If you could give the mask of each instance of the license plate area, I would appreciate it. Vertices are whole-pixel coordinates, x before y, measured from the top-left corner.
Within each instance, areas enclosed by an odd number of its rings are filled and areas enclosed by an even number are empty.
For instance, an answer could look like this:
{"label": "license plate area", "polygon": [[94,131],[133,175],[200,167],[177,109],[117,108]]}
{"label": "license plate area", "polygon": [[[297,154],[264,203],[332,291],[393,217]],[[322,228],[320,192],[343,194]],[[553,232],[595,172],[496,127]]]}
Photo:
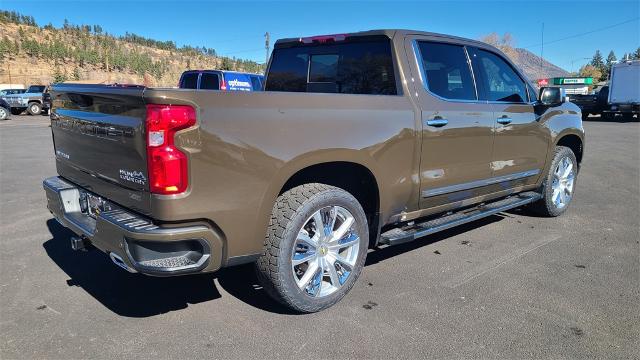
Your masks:
{"label": "license plate area", "polygon": [[91,217],[95,219],[98,215],[99,216],[102,212],[111,210],[111,206],[108,201],[100,197],[84,191],[81,191],[79,197],[80,209],[82,213]]}

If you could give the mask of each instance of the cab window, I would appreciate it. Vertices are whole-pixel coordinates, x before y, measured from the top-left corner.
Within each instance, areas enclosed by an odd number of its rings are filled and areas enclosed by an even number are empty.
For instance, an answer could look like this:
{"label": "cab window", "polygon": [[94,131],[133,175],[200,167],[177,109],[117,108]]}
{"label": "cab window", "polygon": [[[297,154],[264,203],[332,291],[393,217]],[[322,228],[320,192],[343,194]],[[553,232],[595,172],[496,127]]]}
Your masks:
{"label": "cab window", "polygon": [[527,102],[528,97],[525,83],[510,65],[503,59],[497,55],[484,50],[477,49],[472,57],[474,66],[475,73],[479,75],[479,90],[481,100],[504,102],[524,103]]}
{"label": "cab window", "polygon": [[180,86],[178,87],[185,89],[197,89],[198,78],[199,74],[196,72],[192,72],[188,73],[184,73],[180,82]]}
{"label": "cab window", "polygon": [[201,74],[200,83],[200,89],[215,90],[219,90],[219,78],[218,74],[210,73],[206,73],[206,72]]}
{"label": "cab window", "polygon": [[455,100],[476,100],[476,94],[473,80],[464,47],[459,45],[421,41],[418,43],[424,76],[425,86],[429,91],[443,98]]}

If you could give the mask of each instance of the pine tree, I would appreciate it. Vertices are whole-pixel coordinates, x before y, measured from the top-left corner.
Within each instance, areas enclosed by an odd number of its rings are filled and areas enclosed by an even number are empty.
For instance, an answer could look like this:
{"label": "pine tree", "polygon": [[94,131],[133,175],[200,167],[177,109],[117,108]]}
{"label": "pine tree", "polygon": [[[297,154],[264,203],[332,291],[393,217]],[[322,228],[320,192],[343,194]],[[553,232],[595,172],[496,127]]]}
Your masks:
{"label": "pine tree", "polygon": [[612,65],[617,62],[617,58],[614,53],[613,50],[611,50],[607,57],[606,62],[606,76],[608,80],[610,74]]}
{"label": "pine tree", "polygon": [[590,63],[593,66],[601,71],[601,73],[605,73],[606,71],[606,66],[603,59],[602,55],[599,50],[596,50],[596,51]]}
{"label": "pine tree", "polygon": [[77,81],[81,79],[79,67],[77,66],[76,66],[73,71],[73,74],[72,79],[76,81]]}
{"label": "pine tree", "polygon": [[54,71],[52,83],[61,83],[65,81],[66,81],[66,74],[65,74],[61,72],[59,67],[56,67]]}
{"label": "pine tree", "polygon": [[639,46],[631,56],[631,59],[636,60],[640,60],[640,48]]}

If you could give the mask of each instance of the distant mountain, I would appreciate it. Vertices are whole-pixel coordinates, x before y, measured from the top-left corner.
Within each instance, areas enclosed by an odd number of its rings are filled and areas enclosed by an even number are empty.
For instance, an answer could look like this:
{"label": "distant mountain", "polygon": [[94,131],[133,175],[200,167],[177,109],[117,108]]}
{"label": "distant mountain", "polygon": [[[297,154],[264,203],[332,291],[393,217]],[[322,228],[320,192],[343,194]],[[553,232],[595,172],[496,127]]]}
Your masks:
{"label": "distant mountain", "polygon": [[511,55],[512,60],[516,63],[533,82],[538,79],[547,78],[568,76],[569,72],[543,59],[529,51],[521,48],[516,48]]}

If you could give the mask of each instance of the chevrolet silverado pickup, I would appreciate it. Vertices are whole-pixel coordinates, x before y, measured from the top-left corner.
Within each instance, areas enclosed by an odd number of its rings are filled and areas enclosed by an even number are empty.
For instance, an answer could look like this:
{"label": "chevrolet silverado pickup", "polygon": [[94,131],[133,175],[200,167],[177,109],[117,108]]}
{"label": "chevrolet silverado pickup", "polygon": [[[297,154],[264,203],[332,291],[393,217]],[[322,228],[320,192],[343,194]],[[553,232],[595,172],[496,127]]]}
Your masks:
{"label": "chevrolet silverado pickup", "polygon": [[542,88],[539,94],[516,66],[499,50],[481,42],[451,36],[408,30],[378,30],[357,33],[283,39],[276,42],[268,67],[264,92],[226,92],[122,86],[58,84],[53,86],[51,124],[58,176],[46,179],[43,184],[51,214],[77,235],[70,238],[73,249],[96,247],[127,271],[159,276],[212,272],[224,267],[253,262],[266,293],[297,312],[316,312],[337,303],[352,287],[363,270],[368,250],[414,241],[429,234],[520,206],[549,217],[561,215],[571,203],[584,150],[584,134],[579,108],[567,101],[561,88]]}

